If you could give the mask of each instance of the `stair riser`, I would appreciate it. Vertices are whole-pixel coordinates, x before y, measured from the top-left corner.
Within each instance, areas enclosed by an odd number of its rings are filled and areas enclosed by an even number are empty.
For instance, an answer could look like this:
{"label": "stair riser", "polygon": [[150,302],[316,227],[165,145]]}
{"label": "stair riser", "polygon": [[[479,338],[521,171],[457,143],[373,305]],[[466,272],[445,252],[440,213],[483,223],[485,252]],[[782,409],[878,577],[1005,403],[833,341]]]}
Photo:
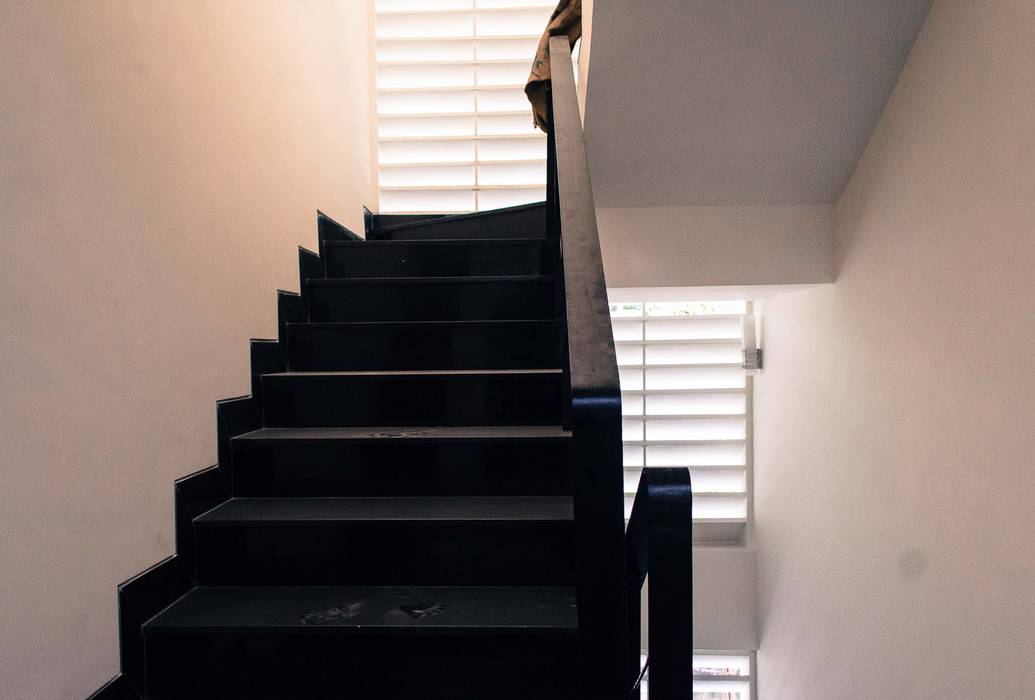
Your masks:
{"label": "stair riser", "polygon": [[487,282],[384,282],[353,284],[337,284],[317,283],[307,285],[310,319],[314,322],[347,321],[396,321],[550,319],[555,317],[555,296],[553,278],[538,280],[495,280]]}
{"label": "stair riser", "polygon": [[477,425],[557,425],[561,420],[562,377],[558,374],[494,375],[310,375],[268,375],[263,378],[265,426],[288,427]]}
{"label": "stair riser", "polygon": [[425,245],[400,243],[389,245],[359,244],[346,246],[329,244],[325,247],[327,276],[333,278],[368,277],[420,277],[486,275],[527,275],[550,274],[555,270],[556,248],[538,242],[533,245],[524,242],[456,245]]}
{"label": "stair riser", "polygon": [[375,443],[353,444],[236,444],[234,450],[234,493],[238,496],[564,496],[573,494],[569,449],[566,444],[510,443],[409,444],[405,441],[381,440]]}
{"label": "stair riser", "polygon": [[405,326],[305,325],[289,326],[289,361],[291,371],[473,369],[546,368],[559,366],[561,344],[559,323],[537,323],[454,326],[425,325]]}
{"label": "stair riser", "polygon": [[409,227],[396,231],[384,231],[377,237],[387,240],[413,240],[475,238],[528,238],[545,236],[546,228],[546,211],[544,206],[536,206],[458,220],[450,219],[439,221],[431,220],[421,225]]}
{"label": "stair riser", "polygon": [[366,634],[352,636],[321,634],[274,635],[269,633],[250,635],[212,633],[205,635],[155,635],[148,639],[150,681],[148,697],[154,700],[285,700],[299,697],[308,700],[340,700],[344,698],[432,700],[482,699],[511,700],[545,699],[568,700],[574,697],[575,641],[571,636],[525,634],[520,636],[426,635],[405,636]]}
{"label": "stair riser", "polygon": [[196,523],[199,554],[198,574],[200,585],[573,585],[573,529],[571,521],[423,521],[388,522],[390,521],[261,523]]}

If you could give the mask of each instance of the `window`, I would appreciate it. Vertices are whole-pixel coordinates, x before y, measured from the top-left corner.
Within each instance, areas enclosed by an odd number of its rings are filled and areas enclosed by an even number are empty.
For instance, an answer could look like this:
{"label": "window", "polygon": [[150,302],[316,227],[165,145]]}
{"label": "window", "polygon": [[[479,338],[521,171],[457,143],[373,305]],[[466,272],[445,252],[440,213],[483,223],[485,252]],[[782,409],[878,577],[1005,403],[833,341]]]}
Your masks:
{"label": "window", "polygon": [[[751,700],[755,695],[753,667],[754,653],[695,653],[693,657],[693,687],[692,700]],[[640,700],[648,700],[649,670],[640,688]],[[646,659],[645,654],[641,659],[641,668]]]}
{"label": "window", "polygon": [[556,3],[542,0],[376,0],[378,157],[381,213],[476,211],[545,200],[546,164],[546,136],[533,128],[531,111],[523,90],[539,40]]}
{"label": "window", "polygon": [[749,306],[743,301],[616,301],[612,296],[611,313],[622,392],[626,509],[629,516],[642,467],[690,467],[694,494],[694,541],[698,544],[743,544],[750,510],[751,418],[751,383],[741,366],[743,323]]}

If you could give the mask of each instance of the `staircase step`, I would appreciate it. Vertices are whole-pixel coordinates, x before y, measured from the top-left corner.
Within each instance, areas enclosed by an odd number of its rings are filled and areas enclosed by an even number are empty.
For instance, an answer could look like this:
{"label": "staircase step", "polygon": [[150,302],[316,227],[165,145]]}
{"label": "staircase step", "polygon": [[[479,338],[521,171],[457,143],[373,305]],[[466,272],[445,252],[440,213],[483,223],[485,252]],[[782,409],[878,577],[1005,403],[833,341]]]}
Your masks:
{"label": "staircase step", "polygon": [[388,442],[427,443],[439,444],[457,442],[505,442],[509,444],[532,442],[568,443],[571,438],[571,432],[557,426],[519,425],[476,425],[478,426],[362,427],[295,428],[264,428],[237,436],[232,439],[235,443],[289,444],[297,441],[318,442],[350,442],[382,445]]}
{"label": "staircase step", "polygon": [[556,268],[557,246],[555,241],[538,238],[520,239],[457,239],[398,241],[326,241],[323,249],[327,278],[377,277],[404,277],[529,275],[552,274]]}
{"label": "staircase step", "polygon": [[560,423],[563,375],[561,369],[516,369],[512,370],[467,370],[288,372],[262,375],[264,425],[268,427],[292,427],[464,425],[547,425]]}
{"label": "staircase step", "polygon": [[379,277],[342,279],[308,279],[306,283],[310,322],[364,321],[425,321],[448,320],[535,319],[552,319],[556,317],[555,278],[550,275],[522,276],[434,277]]}
{"label": "staircase step", "polygon": [[562,326],[558,320],[503,320],[499,321],[373,322],[306,323],[287,325],[289,369],[293,371],[441,369],[503,369],[509,367],[536,368],[557,367],[560,363]]}
{"label": "staircase step", "polygon": [[233,493],[237,496],[474,496],[571,495],[573,491],[570,458],[571,434],[557,426],[459,426],[453,427],[297,428],[265,428],[233,438]]}
{"label": "staircase step", "polygon": [[574,589],[565,587],[327,587],[198,587],[144,625],[152,682],[148,690],[151,698],[241,699],[326,698],[485,698],[572,697],[576,624]]}
{"label": "staircase step", "polygon": [[234,498],[194,519],[198,550],[198,578],[203,585],[415,585],[570,585],[573,579],[573,499],[564,497],[391,497],[321,498]]}
{"label": "staircase step", "polygon": [[375,237],[384,240],[407,240],[463,238],[513,238],[544,237],[546,233],[546,210],[545,201],[494,210],[449,216],[445,216],[381,227]]}
{"label": "staircase step", "polygon": [[376,634],[451,634],[462,631],[504,635],[575,634],[576,627],[575,589],[566,587],[256,587],[197,587],[143,625],[145,636],[231,631],[257,633],[288,630],[299,633]]}

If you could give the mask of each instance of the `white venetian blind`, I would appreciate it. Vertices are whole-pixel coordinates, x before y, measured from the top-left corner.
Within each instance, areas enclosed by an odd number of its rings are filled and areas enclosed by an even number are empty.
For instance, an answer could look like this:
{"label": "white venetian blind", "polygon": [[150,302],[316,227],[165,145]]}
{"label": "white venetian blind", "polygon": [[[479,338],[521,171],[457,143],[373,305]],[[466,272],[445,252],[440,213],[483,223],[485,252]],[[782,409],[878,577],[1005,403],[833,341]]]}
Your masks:
{"label": "white venetian blind", "polygon": [[555,4],[541,0],[376,0],[378,157],[381,213],[476,211],[545,200],[546,136],[532,127],[531,111],[523,90],[539,40]]}
{"label": "white venetian blind", "polygon": [[[754,677],[755,655],[749,651],[740,653],[693,653],[693,672],[692,700],[752,700],[754,694]],[[640,700],[648,700],[650,674],[648,669],[645,682],[641,686]],[[645,664],[647,658],[644,654],[641,658],[641,667]]]}
{"label": "white venetian blind", "polygon": [[747,303],[740,301],[712,302],[663,302],[631,301],[610,304],[622,393],[626,512],[628,518],[643,467],[688,467],[691,471],[694,517],[694,541],[700,543],[742,543],[749,511],[750,417],[751,407],[750,386],[742,362],[742,325]]}

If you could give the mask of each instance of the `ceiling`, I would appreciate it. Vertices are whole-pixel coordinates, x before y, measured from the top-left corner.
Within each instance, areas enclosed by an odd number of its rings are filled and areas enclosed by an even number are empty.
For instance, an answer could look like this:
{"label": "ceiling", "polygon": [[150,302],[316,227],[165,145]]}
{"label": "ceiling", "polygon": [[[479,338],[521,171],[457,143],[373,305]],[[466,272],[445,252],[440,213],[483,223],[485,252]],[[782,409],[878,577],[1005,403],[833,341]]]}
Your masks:
{"label": "ceiling", "polygon": [[926,0],[596,0],[593,7],[591,61],[589,69],[585,129],[597,207],[832,204],[842,192],[873,130],[932,2]]}

